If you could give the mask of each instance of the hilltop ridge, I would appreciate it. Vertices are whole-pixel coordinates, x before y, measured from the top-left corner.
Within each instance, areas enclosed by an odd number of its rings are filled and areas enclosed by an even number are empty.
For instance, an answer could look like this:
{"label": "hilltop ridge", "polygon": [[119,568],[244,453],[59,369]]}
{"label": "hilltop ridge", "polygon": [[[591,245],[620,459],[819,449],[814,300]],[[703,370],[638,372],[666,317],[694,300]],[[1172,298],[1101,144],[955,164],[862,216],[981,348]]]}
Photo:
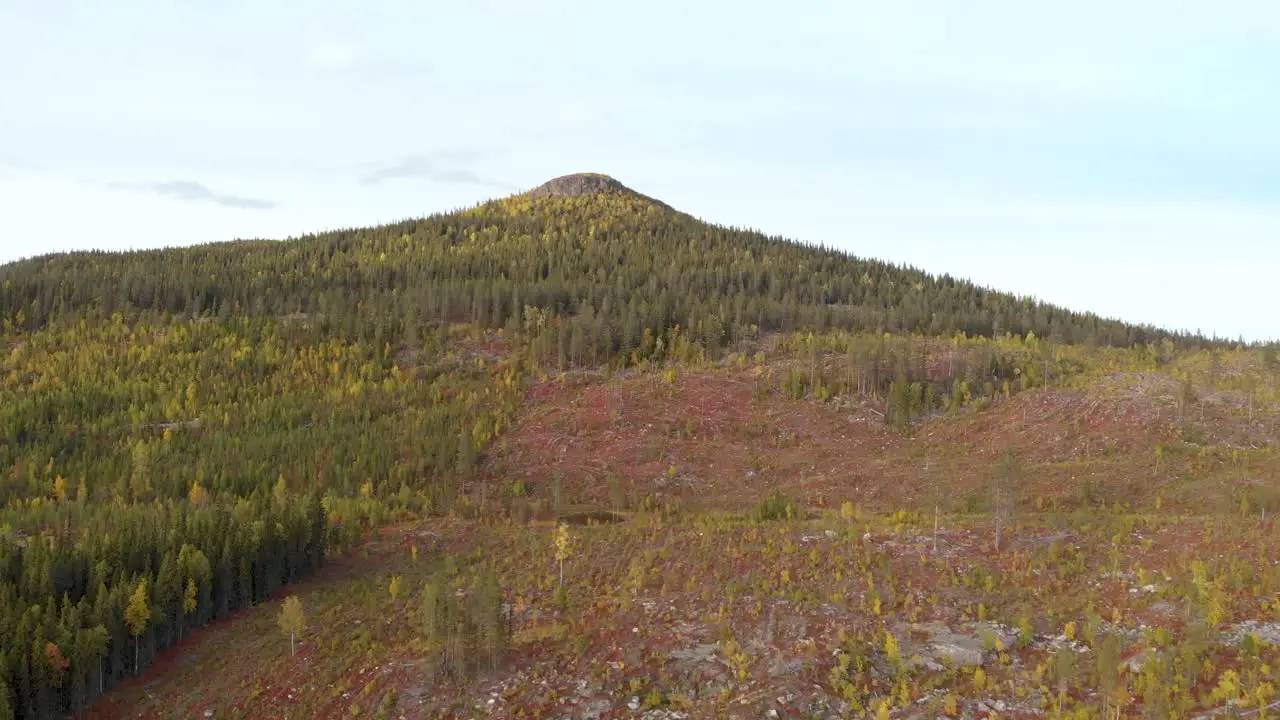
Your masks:
{"label": "hilltop ridge", "polygon": [[554,178],[536,187],[527,193],[532,196],[541,196],[545,195],[560,196],[576,196],[612,192],[633,192],[630,188],[608,175],[597,173],[575,173]]}
{"label": "hilltop ridge", "polygon": [[624,195],[639,198],[666,209],[673,210],[669,205],[661,201],[633,190],[616,179],[606,174],[588,172],[565,175],[554,178],[523,194],[529,197],[578,197],[594,195]]}

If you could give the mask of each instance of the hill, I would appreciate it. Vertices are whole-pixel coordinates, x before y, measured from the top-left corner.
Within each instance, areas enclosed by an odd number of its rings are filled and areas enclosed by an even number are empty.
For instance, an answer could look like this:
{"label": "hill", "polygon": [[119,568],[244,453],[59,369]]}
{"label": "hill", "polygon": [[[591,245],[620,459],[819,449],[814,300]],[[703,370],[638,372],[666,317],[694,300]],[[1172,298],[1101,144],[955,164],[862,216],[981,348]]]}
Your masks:
{"label": "hill", "polygon": [[1060,342],[1128,346],[1170,339],[1179,344],[1201,340],[1122,323],[980,288],[966,282],[747,231],[706,224],[637,193],[605,175],[579,175],[555,179],[530,192],[455,212],[378,227],[309,235],[285,242],[240,242],[122,254],[78,253],[42,257],[0,267],[0,315],[24,330],[36,330],[57,319],[154,312],[190,317],[314,315],[348,333],[398,341],[405,327],[429,321],[465,322],[484,327],[518,329],[527,321],[526,306],[567,321],[553,343],[569,363],[641,349],[646,329],[659,338],[678,325],[711,355],[752,334],[809,327],[944,335],[959,331],[969,335],[1034,334]]}
{"label": "hill", "polygon": [[[1267,631],[1280,578],[1262,556],[1275,535],[1280,368],[1273,348],[1238,347],[1082,314],[872,260],[699,221],[600,174],[559,177],[529,192],[424,219],[278,241],[249,241],[134,253],[69,253],[0,266],[0,717],[41,718],[79,710],[90,716],[451,716],[655,716],[907,714],[915,706],[971,718],[996,701],[1028,712],[1106,707],[1177,714],[1264,698],[1279,660],[1269,648],[1206,641],[1196,633]],[[298,592],[309,620],[296,656],[274,626],[281,597]],[[1151,676],[1103,674],[1110,641],[1129,657],[1148,652]],[[1101,669],[1065,671],[1062,646]],[[938,644],[963,648],[959,667],[935,657]],[[1176,612],[1160,607],[1185,591],[1195,600]]]}

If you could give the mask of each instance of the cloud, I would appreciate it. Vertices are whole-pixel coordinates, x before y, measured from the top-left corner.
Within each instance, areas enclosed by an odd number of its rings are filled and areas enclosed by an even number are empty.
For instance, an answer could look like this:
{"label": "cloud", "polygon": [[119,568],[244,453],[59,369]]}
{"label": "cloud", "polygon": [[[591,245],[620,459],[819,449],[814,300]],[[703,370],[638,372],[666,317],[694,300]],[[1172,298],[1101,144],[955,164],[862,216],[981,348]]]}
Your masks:
{"label": "cloud", "polygon": [[194,181],[175,180],[171,181],[150,183],[112,183],[108,185],[114,188],[148,192],[165,197],[190,202],[206,202],[229,208],[261,210],[269,210],[278,206],[276,202],[264,199],[246,197],[215,192],[202,184]]}
{"label": "cloud", "polygon": [[343,42],[324,42],[312,46],[306,57],[307,63],[319,71],[338,75],[345,75],[363,82],[402,78],[421,77],[430,74],[430,67],[420,62],[391,57],[370,55],[354,44]]}
{"label": "cloud", "polygon": [[408,155],[373,170],[360,179],[363,185],[375,185],[391,180],[419,178],[441,183],[461,185],[476,185],[512,191],[519,189],[509,184],[483,176],[471,168],[485,155],[479,151],[462,147]]}
{"label": "cloud", "polygon": [[0,152],[0,174],[9,174],[16,171],[29,170],[36,169],[34,164],[20,157],[8,153]]}

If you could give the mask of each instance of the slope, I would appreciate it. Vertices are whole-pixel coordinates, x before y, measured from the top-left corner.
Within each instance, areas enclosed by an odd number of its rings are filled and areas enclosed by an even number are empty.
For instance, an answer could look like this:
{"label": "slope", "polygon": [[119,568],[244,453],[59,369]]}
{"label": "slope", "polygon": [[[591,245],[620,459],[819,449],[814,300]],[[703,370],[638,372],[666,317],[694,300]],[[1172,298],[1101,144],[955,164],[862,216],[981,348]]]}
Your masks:
{"label": "slope", "polygon": [[[1280,648],[1249,638],[1280,638],[1280,577],[1270,556],[1280,534],[1278,369],[1259,353],[1182,353],[1158,362],[1144,353],[1068,348],[1077,368],[1041,385],[919,417],[900,433],[885,426],[888,397],[789,392],[787,374],[810,359],[779,341],[756,363],[670,364],[616,374],[576,370],[532,385],[520,418],[488,456],[483,477],[502,509],[482,516],[431,518],[390,528],[297,589],[320,629],[306,635],[296,658],[273,623],[274,604],[200,637],[181,661],[101,705],[98,717],[305,715],[309,717],[589,717],[593,718],[848,717],[1093,717],[1195,716],[1225,707],[1255,707],[1274,680]],[[497,567],[513,616],[504,660],[459,679],[443,670],[425,608],[438,577],[465,594],[482,568]],[[571,547],[560,584],[553,524],[537,519],[542,511],[570,523]],[[1009,481],[1007,508],[998,510],[997,478]],[[793,511],[778,513],[770,498],[779,490]]]}
{"label": "slope", "polygon": [[[980,463],[959,461],[969,440],[938,424],[938,442],[958,470],[945,486],[937,481],[934,454],[903,438],[930,418],[972,418],[972,432],[1014,432],[982,413],[1047,388],[1070,394],[1068,380],[1090,367],[1150,367],[1180,388],[1168,365],[1208,343],[1059,309],[886,264],[698,221],[601,175],[561,177],[534,191],[422,220],[275,242],[256,241],[127,254],[84,253],[40,258],[0,268],[0,528],[0,717],[37,718],[74,710],[142,673],[197,630],[261,606],[390,522],[445,516],[511,527],[506,542],[528,541],[522,518],[616,520],[610,509],[674,518],[760,507],[759,515],[788,516],[851,502],[903,502],[978,482]],[[464,574],[434,553],[423,564],[453,567],[422,595],[432,599],[426,654],[446,652],[453,676],[475,672],[480,643],[498,665],[512,569],[475,556]],[[1083,431],[1086,451],[1049,443],[1046,462],[1093,461],[1094,437]],[[1262,408],[1257,427],[1238,427],[1237,440],[1270,433],[1267,399],[1255,385],[1247,401]],[[1105,452],[1127,458],[1152,449],[1144,439]],[[1205,460],[1209,482],[1229,482],[1220,462]],[[1066,394],[1043,397],[1095,408],[1096,398]],[[957,493],[955,511],[994,511]],[[526,415],[509,435],[520,408],[547,404],[545,416]],[[1093,465],[1103,496],[1115,481],[1102,465]],[[1190,400],[1179,390],[1178,421],[1185,424]],[[335,619],[352,610],[340,596],[332,607]],[[585,377],[574,399],[557,394]],[[623,378],[593,387],[591,376]],[[623,404],[599,404],[616,391]],[[1259,493],[1230,501],[1265,502]]]}
{"label": "slope", "polygon": [[969,283],[737,229],[706,224],[637,193],[605,176],[571,176],[551,181],[534,191],[459,211],[373,228],[337,231],[280,242],[253,241],[121,254],[79,253],[43,257],[0,267],[0,318],[29,331],[58,318],[160,312],[194,317],[317,315],[346,333],[381,334],[395,343],[408,327],[424,321],[464,321],[487,327],[520,328],[531,321],[524,309],[532,306],[568,322],[549,341],[557,363],[583,362],[643,348],[646,329],[659,337],[678,324],[711,354],[751,334],[804,327],[978,335],[1031,333],[1069,343],[1091,341],[1108,345],[1193,340],[983,289]]}

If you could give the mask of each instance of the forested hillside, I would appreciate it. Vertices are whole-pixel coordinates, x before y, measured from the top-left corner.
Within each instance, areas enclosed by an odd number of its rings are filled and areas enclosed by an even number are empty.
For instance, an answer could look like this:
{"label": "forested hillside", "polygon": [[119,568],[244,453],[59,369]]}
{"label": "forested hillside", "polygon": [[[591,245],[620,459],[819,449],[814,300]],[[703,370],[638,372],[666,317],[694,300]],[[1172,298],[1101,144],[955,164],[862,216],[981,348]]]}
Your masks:
{"label": "forested hillside", "polygon": [[[38,258],[0,268],[0,316],[20,330],[33,331],[59,319],[156,312],[192,317],[279,316],[306,313],[326,332],[373,342],[413,345],[423,322],[450,321],[514,330],[529,321],[524,308],[533,306],[570,322],[556,323],[560,352],[568,361],[583,362],[641,348],[646,329],[658,337],[677,324],[711,354],[752,333],[808,327],[932,334],[1034,334],[1059,342],[1126,346],[1161,341],[1168,333],[1077,313],[977,287],[969,283],[737,229],[709,225],[629,190],[607,178],[570,175],[528,193],[457,212],[373,228],[310,235],[283,242],[254,241],[122,254],[78,253]],[[857,218],[850,218],[849,241],[856,248]]]}
{"label": "forested hillside", "polygon": [[[148,665],[192,630],[259,603],[389,521],[484,505],[473,497],[489,445],[514,423],[529,382],[551,369],[709,363],[736,352],[740,368],[765,337],[786,333],[780,345],[795,362],[778,369],[782,391],[794,401],[838,395],[884,401],[886,424],[901,432],[931,414],[1045,385],[1080,370],[1079,360],[1055,351],[1064,344],[1123,347],[1158,369],[1181,347],[1213,345],[1206,340],[1076,313],[917,271],[737,229],[708,225],[600,176],[570,176],[523,194],[457,212],[370,229],[122,254],[87,252],[36,258],[0,268],[0,718],[44,718],[79,709]],[[1015,338],[1004,343],[969,342],[964,336]],[[499,476],[508,500],[520,494]]]}
{"label": "forested hillside", "polygon": [[219,323],[163,318],[127,323],[118,319],[9,335],[0,366],[0,500],[4,538],[0,550],[0,645],[5,651],[0,701],[19,717],[48,717],[53,711],[79,708],[94,696],[145,668],[157,651],[180,640],[184,632],[251,606],[322,564],[327,549],[340,549],[364,531],[400,514],[425,512],[445,502],[455,479],[468,477],[484,445],[510,420],[521,383],[503,361],[501,346],[457,337],[444,327],[410,350],[392,353],[389,347],[331,337],[304,323],[238,318]]}

